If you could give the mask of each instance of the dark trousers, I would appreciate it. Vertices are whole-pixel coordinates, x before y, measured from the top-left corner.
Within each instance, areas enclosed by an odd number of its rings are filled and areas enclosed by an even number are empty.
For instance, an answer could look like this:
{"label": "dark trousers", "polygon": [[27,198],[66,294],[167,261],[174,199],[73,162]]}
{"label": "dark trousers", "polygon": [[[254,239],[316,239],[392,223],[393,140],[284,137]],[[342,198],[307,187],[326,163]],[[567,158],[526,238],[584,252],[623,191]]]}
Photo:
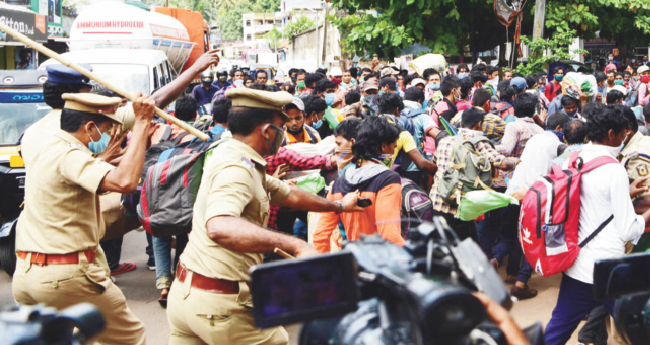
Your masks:
{"label": "dark trousers", "polygon": [[604,306],[610,315],[613,313],[614,301],[599,302],[594,299],[593,292],[593,285],[578,281],[564,274],[560,285],[558,298],[556,306],[552,314],[552,317],[545,330],[545,339],[546,345],[565,345],[583,318],[595,308],[599,306]]}
{"label": "dark trousers", "polygon": [[526,283],[531,277],[533,270],[531,266],[523,256],[523,252],[518,239],[518,223],[521,206],[517,205],[509,205],[509,206],[493,210],[485,214],[485,219],[480,242],[480,246],[488,258],[496,258],[501,266],[505,257],[509,255],[508,265],[506,269],[507,274],[513,276],[518,276],[517,280]]}
{"label": "dark trousers", "polygon": [[106,256],[109,267],[111,271],[115,271],[120,265],[121,254],[123,239],[123,237],[119,237],[113,239],[102,241],[101,240],[100,245]]}
{"label": "dark trousers", "polygon": [[471,238],[478,243],[477,229],[475,221],[463,221],[457,218],[452,214],[440,212],[441,211],[434,210],[434,216],[441,216],[445,219],[447,223],[460,239],[460,240],[464,240],[466,238]]}
{"label": "dark trousers", "polygon": [[592,310],[590,313],[587,321],[580,331],[578,336],[578,340],[583,343],[592,343],[596,345],[607,345],[608,335],[606,321],[609,316],[607,309],[603,306],[599,306]]}

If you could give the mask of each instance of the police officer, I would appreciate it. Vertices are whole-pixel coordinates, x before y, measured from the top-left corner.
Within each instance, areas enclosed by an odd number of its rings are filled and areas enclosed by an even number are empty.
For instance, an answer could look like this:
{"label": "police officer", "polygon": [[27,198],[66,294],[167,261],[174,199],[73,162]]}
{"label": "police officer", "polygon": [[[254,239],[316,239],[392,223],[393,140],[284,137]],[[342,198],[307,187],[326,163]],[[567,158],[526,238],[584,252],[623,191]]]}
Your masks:
{"label": "police officer", "polygon": [[118,287],[113,284],[108,273],[95,261],[99,239],[104,235],[105,229],[100,209],[98,193],[106,192],[129,193],[135,191],[143,166],[143,159],[147,143],[147,137],[154,111],[154,100],[138,96],[133,103],[135,119],[131,140],[121,162],[117,168],[96,157],[105,149],[110,137],[108,133],[114,125],[122,124],[114,114],[121,98],[87,94],[64,94],[65,106],[61,112],[60,129],[51,128],[53,135],[26,166],[25,207],[19,219],[17,227],[16,249],[18,256],[16,272],[13,278],[13,295],[16,302],[28,304],[42,303],[59,309],[83,302],[92,303],[99,308],[106,320],[106,330],[98,338],[99,343],[112,344],[145,344],[144,326],[127,307],[124,295]]}
{"label": "police officer", "polygon": [[358,193],[352,193],[338,203],[302,191],[266,174],[267,164],[264,157],[276,154],[283,141],[284,135],[283,127],[289,119],[281,107],[291,103],[293,98],[287,91],[273,92],[243,88],[229,89],[225,95],[233,102],[227,122],[233,137],[212,150],[205,163],[204,172],[194,208],[193,228],[187,246],[180,259],[175,281],[170,290],[167,314],[171,329],[170,344],[288,344],[288,334],[282,327],[259,329],[255,326],[251,310],[252,302],[248,285],[250,267],[262,263],[264,253],[272,253],[276,247],[300,257],[315,255],[315,250],[305,242],[295,237],[266,230],[270,204],[282,205],[306,211],[329,212],[362,211],[356,204]]}

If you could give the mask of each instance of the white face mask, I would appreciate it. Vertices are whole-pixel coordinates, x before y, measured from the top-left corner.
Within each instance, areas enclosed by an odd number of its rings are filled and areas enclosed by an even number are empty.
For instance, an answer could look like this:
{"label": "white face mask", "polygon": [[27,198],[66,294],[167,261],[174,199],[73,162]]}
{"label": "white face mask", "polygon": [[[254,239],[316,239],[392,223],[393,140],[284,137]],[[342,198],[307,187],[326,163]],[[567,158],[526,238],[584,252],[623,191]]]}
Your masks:
{"label": "white face mask", "polygon": [[488,80],[487,83],[491,85],[496,89],[498,85],[499,81],[499,77],[497,75],[497,77],[491,80]]}

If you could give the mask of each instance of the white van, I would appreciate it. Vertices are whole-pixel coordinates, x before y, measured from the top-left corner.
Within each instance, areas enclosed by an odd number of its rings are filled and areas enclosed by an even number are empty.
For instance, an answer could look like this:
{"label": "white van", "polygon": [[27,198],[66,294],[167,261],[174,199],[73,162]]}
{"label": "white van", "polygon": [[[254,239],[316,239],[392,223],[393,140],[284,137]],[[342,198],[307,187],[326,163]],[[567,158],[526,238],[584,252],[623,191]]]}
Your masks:
{"label": "white van", "polygon": [[[111,83],[121,87],[132,93],[139,91],[144,95],[150,95],[156,90],[171,82],[174,77],[167,55],[159,50],[117,49],[91,49],[65,53],[61,55],[77,64],[83,63],[90,64],[93,68],[93,73]],[[53,59],[49,59],[39,65],[39,70],[45,70],[48,65],[60,63]]]}

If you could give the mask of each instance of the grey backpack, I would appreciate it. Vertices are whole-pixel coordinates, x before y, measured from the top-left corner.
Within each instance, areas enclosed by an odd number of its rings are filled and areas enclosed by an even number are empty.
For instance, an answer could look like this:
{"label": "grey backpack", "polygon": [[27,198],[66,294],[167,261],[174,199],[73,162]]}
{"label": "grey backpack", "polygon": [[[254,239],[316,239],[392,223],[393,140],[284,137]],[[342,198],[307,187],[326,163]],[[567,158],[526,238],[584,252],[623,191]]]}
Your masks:
{"label": "grey backpack", "polygon": [[[476,136],[472,138],[464,140],[458,140],[453,147],[450,164],[444,172],[442,177],[438,185],[438,191],[444,201],[458,205],[461,198],[468,192],[476,190],[491,190],[489,187],[492,181],[492,166],[489,160],[478,151],[477,144],[481,142],[485,142],[494,147],[488,138],[481,136]],[[462,138],[458,135],[458,139]]]}

